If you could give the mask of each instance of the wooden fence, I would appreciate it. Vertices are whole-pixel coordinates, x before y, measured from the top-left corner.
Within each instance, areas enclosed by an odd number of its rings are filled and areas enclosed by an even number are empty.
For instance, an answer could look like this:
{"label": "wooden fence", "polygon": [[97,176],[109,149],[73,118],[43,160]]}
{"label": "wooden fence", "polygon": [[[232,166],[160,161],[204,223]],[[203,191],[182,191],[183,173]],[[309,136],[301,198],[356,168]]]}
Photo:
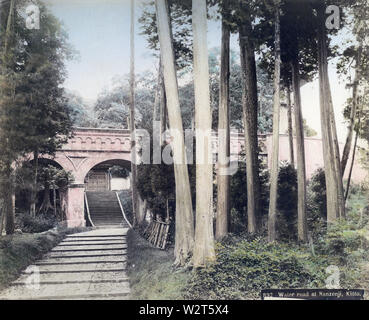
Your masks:
{"label": "wooden fence", "polygon": [[165,250],[166,247],[168,243],[168,239],[169,233],[170,223],[155,221],[157,220],[152,220],[148,226],[145,230],[143,235],[152,245],[160,249]]}

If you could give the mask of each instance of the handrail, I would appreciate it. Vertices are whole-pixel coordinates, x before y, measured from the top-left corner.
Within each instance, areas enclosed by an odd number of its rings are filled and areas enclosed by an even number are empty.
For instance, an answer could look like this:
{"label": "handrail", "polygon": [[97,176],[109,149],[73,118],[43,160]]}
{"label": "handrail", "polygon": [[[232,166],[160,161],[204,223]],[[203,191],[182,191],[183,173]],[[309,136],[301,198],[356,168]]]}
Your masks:
{"label": "handrail", "polygon": [[117,198],[122,214],[125,220],[131,229],[133,228],[131,224],[128,220],[125,214],[122,204],[117,191],[115,192],[117,197]]}
{"label": "handrail", "polygon": [[92,221],[90,214],[89,206],[88,203],[87,194],[85,191],[84,196],[86,206],[88,219],[90,223],[93,226],[91,227],[95,227],[94,223]]}

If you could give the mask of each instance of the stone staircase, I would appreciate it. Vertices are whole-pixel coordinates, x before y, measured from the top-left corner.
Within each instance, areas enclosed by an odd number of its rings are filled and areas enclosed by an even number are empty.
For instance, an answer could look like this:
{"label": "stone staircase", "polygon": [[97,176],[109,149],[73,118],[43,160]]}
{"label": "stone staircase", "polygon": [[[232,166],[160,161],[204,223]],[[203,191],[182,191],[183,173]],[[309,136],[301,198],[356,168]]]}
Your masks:
{"label": "stone staircase", "polygon": [[90,213],[91,220],[95,227],[112,228],[120,227],[127,228],[129,227],[125,220],[122,212],[115,192],[109,191],[102,192],[86,192],[87,200]]}
{"label": "stone staircase", "polygon": [[0,300],[125,300],[129,298],[130,289],[128,277],[126,271],[126,261],[127,247],[126,234],[128,229],[119,228],[111,229],[104,228],[76,234],[68,235],[64,240],[41,259],[22,272],[21,276],[6,289],[0,293]]}

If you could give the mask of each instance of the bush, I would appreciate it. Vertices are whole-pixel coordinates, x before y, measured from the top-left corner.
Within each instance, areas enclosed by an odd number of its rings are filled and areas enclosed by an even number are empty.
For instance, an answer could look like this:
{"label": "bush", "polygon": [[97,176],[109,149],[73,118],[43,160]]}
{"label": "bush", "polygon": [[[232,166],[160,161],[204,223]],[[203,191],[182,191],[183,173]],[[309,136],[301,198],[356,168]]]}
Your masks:
{"label": "bush", "polygon": [[285,240],[297,240],[297,230],[297,173],[295,168],[286,162],[283,162],[281,166],[279,171],[278,182],[278,193],[277,208],[279,213],[277,221],[278,239]]}
{"label": "bush", "polygon": [[125,214],[130,223],[133,224],[133,215],[132,200],[132,196],[130,191],[120,191],[118,194],[119,197]]}
{"label": "bush", "polygon": [[[247,228],[247,188],[246,163],[240,161],[238,171],[231,177],[230,186],[231,219],[230,232],[238,234],[244,232]],[[269,178],[269,171],[260,165],[261,170],[259,174],[261,187],[261,195],[260,210],[257,216],[258,222],[259,225],[263,226],[268,212],[269,198],[269,194],[268,192],[269,188],[268,184]]]}
{"label": "bush", "polygon": [[217,261],[206,268],[195,270],[193,276],[189,282],[186,298],[191,299],[255,299],[259,297],[260,290],[274,288],[306,288],[319,287],[324,284],[324,268],[322,264],[317,267],[312,268],[309,264],[316,266],[310,255],[297,247],[290,248],[285,245],[275,243],[271,244],[260,238],[256,238],[252,240],[236,237],[231,237],[222,243],[218,243],[216,248],[217,256]]}
{"label": "bush", "polygon": [[317,251],[321,254],[329,256],[333,259],[335,259],[338,264],[345,265],[347,264],[360,261],[368,256],[366,252],[369,248],[369,242],[365,236],[365,229],[362,230],[358,229],[354,223],[346,221],[337,221],[337,223],[330,225],[325,236],[320,238],[316,241],[317,247]]}
{"label": "bush", "polygon": [[327,207],[326,190],[325,171],[321,168],[314,173],[309,183],[308,188],[311,194],[310,199],[310,208],[313,214],[318,215],[325,220],[327,219]]}
{"label": "bush", "polygon": [[26,233],[39,233],[50,230],[50,229],[54,228],[57,224],[57,220],[55,216],[51,215],[50,216],[44,215],[38,215],[34,218],[29,215],[31,214],[25,213],[21,213],[16,215],[16,224],[17,228]]}

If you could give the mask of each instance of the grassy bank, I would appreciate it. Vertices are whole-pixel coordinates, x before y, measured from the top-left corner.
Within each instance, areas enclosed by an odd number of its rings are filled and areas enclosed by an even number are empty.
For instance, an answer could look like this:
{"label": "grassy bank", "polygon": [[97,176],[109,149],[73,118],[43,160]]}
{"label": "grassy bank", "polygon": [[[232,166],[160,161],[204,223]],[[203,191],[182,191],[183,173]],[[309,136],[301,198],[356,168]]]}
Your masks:
{"label": "grassy bank", "polygon": [[132,294],[131,299],[147,299],[151,300],[160,299],[209,299],[220,300],[259,299],[260,290],[274,288],[325,288],[327,279],[331,274],[326,272],[327,267],[333,265],[339,267],[341,287],[347,289],[369,289],[369,281],[368,274],[369,266],[367,244],[363,246],[363,238],[360,231],[351,231],[338,225],[326,238],[316,245],[314,250],[308,245],[299,245],[292,243],[269,243],[263,238],[259,237],[251,238],[247,235],[239,236],[232,235],[222,242],[216,244],[216,262],[203,269],[193,270],[174,269],[173,264],[173,251],[166,252],[153,248],[133,230],[129,231],[128,238],[128,265]]}
{"label": "grassy bank", "polygon": [[326,268],[331,266],[338,267],[340,286],[345,289],[363,289],[369,292],[369,220],[368,193],[358,190],[351,192],[347,205],[347,220],[338,222],[330,227],[328,231],[324,224],[318,224],[312,230],[312,241],[308,244],[299,244],[294,241],[281,241],[274,243],[268,243],[264,237],[252,237],[246,234],[236,235],[232,234],[222,241],[216,243],[216,261],[204,269],[192,270],[174,269],[173,264],[174,260],[173,249],[164,252],[154,248],[133,230],[128,232],[128,265],[133,299],[260,299],[260,290],[274,288],[325,288],[327,279],[333,274]]}
{"label": "grassy bank", "polygon": [[128,253],[128,275],[130,279],[131,291],[131,299],[138,300],[146,299],[151,300],[163,299],[164,300],[171,300],[184,299],[185,292],[191,273],[183,270],[173,268],[174,259],[172,250],[167,251],[163,251],[153,248],[147,241],[140,237],[136,231],[130,230],[127,235]]}
{"label": "grassy bank", "polygon": [[0,290],[4,288],[17,278],[26,267],[42,257],[46,253],[58,244],[68,234],[85,231],[85,228],[77,229],[70,229],[62,228],[55,231],[49,231],[42,233],[16,234],[9,236],[0,237]]}

